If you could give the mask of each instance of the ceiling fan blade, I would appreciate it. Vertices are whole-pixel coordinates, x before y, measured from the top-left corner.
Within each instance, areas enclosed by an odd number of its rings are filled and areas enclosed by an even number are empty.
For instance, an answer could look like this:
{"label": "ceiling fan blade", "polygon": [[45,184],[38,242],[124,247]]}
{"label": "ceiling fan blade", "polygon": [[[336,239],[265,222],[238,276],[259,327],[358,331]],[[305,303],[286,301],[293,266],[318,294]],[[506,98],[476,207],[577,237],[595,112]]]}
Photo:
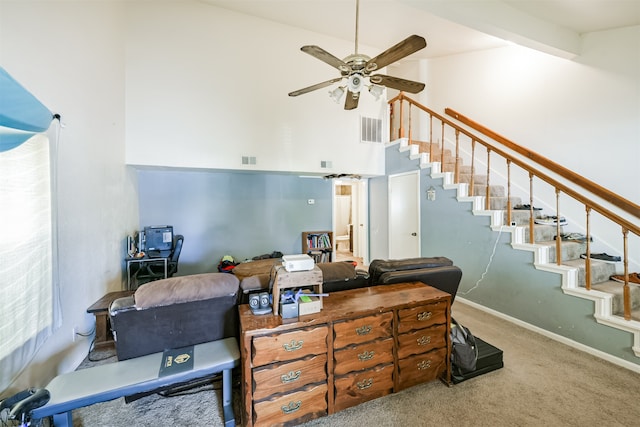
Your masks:
{"label": "ceiling fan blade", "polygon": [[351,110],[357,108],[359,99],[359,93],[355,94],[356,95],[354,98],[354,93],[350,91],[347,91],[344,108],[346,110]]}
{"label": "ceiling fan blade", "polygon": [[365,66],[368,71],[372,71],[383,68],[390,64],[399,60],[426,47],[426,41],[423,37],[416,35],[412,35],[404,40],[383,52],[377,56],[369,60]]}
{"label": "ceiling fan blade", "polygon": [[302,46],[301,50],[306,53],[324,62],[341,71],[349,71],[349,66],[345,62],[323,49],[317,46],[313,45]]}
{"label": "ceiling fan blade", "polygon": [[420,82],[412,81],[396,77],[383,75],[370,75],[370,81],[375,84],[377,84],[388,87],[394,89],[411,93],[417,93],[421,91],[425,88],[425,84]]}
{"label": "ceiling fan blade", "polygon": [[303,94],[319,89],[326,87],[343,79],[341,78],[343,77],[339,77],[307,87],[302,89],[291,92],[288,95],[293,97],[294,96],[302,95]]}

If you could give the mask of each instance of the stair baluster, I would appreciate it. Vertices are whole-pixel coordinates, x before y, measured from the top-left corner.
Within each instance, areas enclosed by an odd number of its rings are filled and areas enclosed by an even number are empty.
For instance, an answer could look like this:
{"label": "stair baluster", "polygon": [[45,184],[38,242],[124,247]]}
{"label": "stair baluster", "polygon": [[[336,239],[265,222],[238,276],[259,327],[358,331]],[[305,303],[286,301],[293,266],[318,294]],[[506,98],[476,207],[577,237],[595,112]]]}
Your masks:
{"label": "stair baluster", "polygon": [[533,199],[533,173],[529,171],[529,203],[530,207],[529,226],[529,241],[531,244],[535,244],[534,222]]}
{"label": "stair baluster", "polygon": [[475,171],[475,147],[476,143],[475,139],[472,139],[471,142],[472,146],[471,151],[471,175],[468,195],[470,196],[474,196]]}
{"label": "stair baluster", "polygon": [[490,204],[490,198],[491,200],[490,193],[490,159],[491,149],[487,147],[487,177],[486,181],[485,198],[486,196],[485,203],[485,207],[486,211],[491,209]]}
{"label": "stair baluster", "polygon": [[413,142],[412,131],[412,104],[409,104],[408,111],[408,143],[410,146]]}
{"label": "stair baluster", "polygon": [[559,204],[560,190],[556,187],[555,191],[556,197],[556,238],[555,242],[556,250],[556,261],[557,265],[562,265],[562,253],[561,244],[562,242],[560,220],[560,209]]}
{"label": "stair baluster", "polygon": [[507,204],[506,208],[507,212],[507,225],[511,226],[512,209],[511,196],[511,161],[510,159],[506,159],[507,165]]}
{"label": "stair baluster", "polygon": [[445,123],[441,121],[441,141],[440,139],[441,145],[441,156],[440,160],[441,166],[441,172],[444,172],[445,170],[444,166],[445,162],[445,147],[444,149],[445,143]]}
{"label": "stair baluster", "polygon": [[459,155],[459,133],[460,133],[458,129],[455,130],[456,144],[455,164],[454,175],[454,181],[456,184],[460,182],[459,169],[460,158]]}
{"label": "stair baluster", "polygon": [[629,284],[628,269],[628,230],[623,227],[622,229],[623,237],[623,251],[624,259],[623,257],[624,273],[623,297],[624,305],[624,320],[631,320],[631,300]]}
{"label": "stair baluster", "polygon": [[590,234],[590,221],[591,207],[587,205],[585,206],[586,212],[586,249],[585,270],[586,274],[585,279],[585,287],[587,290],[591,290],[591,285],[592,281],[591,274],[590,246],[591,237]]}

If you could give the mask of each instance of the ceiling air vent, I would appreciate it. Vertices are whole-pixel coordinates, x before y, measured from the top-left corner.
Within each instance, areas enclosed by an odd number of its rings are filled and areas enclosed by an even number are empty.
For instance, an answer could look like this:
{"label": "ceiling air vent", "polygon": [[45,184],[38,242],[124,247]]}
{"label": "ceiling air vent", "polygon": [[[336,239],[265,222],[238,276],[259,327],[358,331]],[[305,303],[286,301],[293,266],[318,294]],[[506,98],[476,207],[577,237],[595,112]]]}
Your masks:
{"label": "ceiling air vent", "polygon": [[242,156],[242,165],[255,165],[256,163],[256,157],[254,156]]}
{"label": "ceiling air vent", "polygon": [[379,119],[367,117],[361,117],[361,142],[378,143],[382,143],[383,141],[382,134],[383,136],[383,121]]}

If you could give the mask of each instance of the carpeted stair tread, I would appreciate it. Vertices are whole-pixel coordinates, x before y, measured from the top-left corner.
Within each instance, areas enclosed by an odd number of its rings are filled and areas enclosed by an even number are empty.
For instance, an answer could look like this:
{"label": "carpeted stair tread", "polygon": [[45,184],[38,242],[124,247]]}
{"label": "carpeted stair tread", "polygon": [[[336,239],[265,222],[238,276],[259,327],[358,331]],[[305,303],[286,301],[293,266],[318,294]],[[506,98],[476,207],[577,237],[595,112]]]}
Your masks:
{"label": "carpeted stair tread", "polygon": [[[487,178],[486,175],[475,174],[474,177],[474,186],[479,185],[487,186],[486,185]],[[469,173],[464,173],[460,170],[459,177],[459,182],[461,183],[465,183],[470,184],[471,182],[471,174]]]}
{"label": "carpeted stair tread", "polygon": [[[517,226],[529,226],[530,212],[529,210],[512,210],[511,213],[511,219],[510,217],[511,222],[515,222]],[[505,225],[511,225],[507,223],[507,214],[505,213],[504,217]],[[534,211],[534,218],[539,217],[539,211]],[[512,200],[512,206],[515,206],[519,203],[514,203]]]}
{"label": "carpeted stair tread", "polygon": [[[553,242],[557,232],[556,225],[546,225],[534,224],[534,237],[535,243],[548,242]],[[529,239],[529,227],[527,222],[524,235],[525,237],[525,243],[531,243]],[[560,229],[562,233],[562,226]]]}
{"label": "carpeted stair tread", "polygon": [[[616,268],[615,264],[607,263],[595,260],[591,260],[591,281],[592,285],[600,283],[608,282],[611,275],[616,274]],[[585,270],[586,260],[578,258],[580,259],[571,260],[564,262],[562,264],[579,269],[578,270],[578,286],[584,287],[586,283],[586,268]]]}
{"label": "carpeted stair tread", "polygon": [[[490,196],[494,197],[506,197],[504,186],[500,185],[489,185]],[[486,196],[486,184],[484,185],[474,185],[474,196]]]}
{"label": "carpeted stair tread", "polygon": [[[612,308],[612,313],[616,315],[623,316],[624,314],[624,301],[623,297],[624,289],[624,285],[619,282],[608,280],[609,281],[592,284],[592,289],[608,293],[613,295]],[[639,314],[637,309],[640,309],[640,285],[629,283],[630,298],[632,310],[636,310],[636,315]],[[635,317],[636,320],[640,318]]]}
{"label": "carpeted stair tread", "polygon": [[[576,260],[580,259],[581,254],[585,253],[586,249],[586,242],[584,243],[577,242],[571,241],[561,241],[561,260],[563,264],[569,261]],[[556,241],[554,240],[552,241],[538,242],[538,244],[543,244],[549,246],[549,257],[548,262],[556,262]]]}
{"label": "carpeted stair tread", "polygon": [[[507,203],[507,198],[505,197],[492,196],[491,198],[490,196],[490,210],[504,210]],[[511,197],[511,203],[514,204],[521,203],[521,199],[518,197]]]}

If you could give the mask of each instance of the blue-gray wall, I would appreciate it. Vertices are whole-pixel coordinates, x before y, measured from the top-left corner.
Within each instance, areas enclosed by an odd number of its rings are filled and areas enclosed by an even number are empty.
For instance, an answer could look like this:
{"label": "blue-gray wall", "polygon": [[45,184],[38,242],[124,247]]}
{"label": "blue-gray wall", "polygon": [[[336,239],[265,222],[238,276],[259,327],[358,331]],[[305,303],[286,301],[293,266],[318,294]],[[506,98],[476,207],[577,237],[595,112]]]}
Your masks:
{"label": "blue-gray wall", "polygon": [[[140,226],[165,224],[173,225],[175,234],[183,234],[185,238],[180,260],[179,275],[193,274],[216,271],[220,258],[228,254],[241,261],[248,258],[277,251],[287,254],[301,253],[301,233],[305,231],[332,230],[332,182],[328,180],[277,174],[166,170],[138,170]],[[315,204],[308,204],[308,199],[315,199]]]}
{"label": "blue-gray wall", "polygon": [[[463,273],[458,296],[543,329],[636,364],[640,364],[640,360],[632,352],[633,339],[631,334],[597,323],[594,319],[594,302],[563,294],[561,287],[561,275],[538,270],[533,265],[534,257],[532,252],[512,249],[511,234],[505,230],[501,232],[491,230],[489,216],[475,216],[470,202],[458,202],[456,190],[443,189],[443,179],[431,179],[431,170],[427,168],[420,171],[421,249],[422,256],[446,256],[462,269]],[[419,169],[418,160],[410,160],[408,151],[400,152],[397,145],[386,148],[387,175]],[[387,212],[386,196],[388,191],[386,178],[375,179],[376,184],[370,186],[370,197],[379,212]],[[371,228],[382,236],[387,236],[386,216],[370,213]],[[425,190],[431,186],[436,187],[436,201],[428,201]],[[375,243],[372,237],[372,248]]]}

